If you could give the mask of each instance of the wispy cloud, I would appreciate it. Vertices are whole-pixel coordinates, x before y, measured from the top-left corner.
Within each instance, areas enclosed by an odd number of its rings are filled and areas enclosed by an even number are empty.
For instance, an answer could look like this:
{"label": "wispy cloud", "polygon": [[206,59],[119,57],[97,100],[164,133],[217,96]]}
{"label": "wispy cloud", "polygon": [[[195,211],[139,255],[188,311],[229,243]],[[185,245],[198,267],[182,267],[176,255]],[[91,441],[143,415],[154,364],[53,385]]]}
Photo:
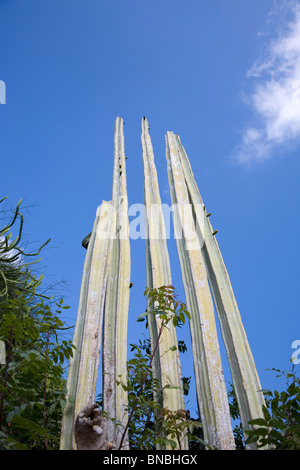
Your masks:
{"label": "wispy cloud", "polygon": [[248,73],[248,78],[254,81],[254,88],[252,93],[247,97],[247,101],[254,111],[255,124],[250,125],[243,130],[241,142],[234,152],[234,158],[241,163],[250,163],[254,161],[264,161],[272,157],[282,145],[289,145],[300,140],[300,7],[299,2],[288,2],[290,18],[280,27],[281,31],[276,37],[269,41],[263,52],[263,58],[256,62]]}

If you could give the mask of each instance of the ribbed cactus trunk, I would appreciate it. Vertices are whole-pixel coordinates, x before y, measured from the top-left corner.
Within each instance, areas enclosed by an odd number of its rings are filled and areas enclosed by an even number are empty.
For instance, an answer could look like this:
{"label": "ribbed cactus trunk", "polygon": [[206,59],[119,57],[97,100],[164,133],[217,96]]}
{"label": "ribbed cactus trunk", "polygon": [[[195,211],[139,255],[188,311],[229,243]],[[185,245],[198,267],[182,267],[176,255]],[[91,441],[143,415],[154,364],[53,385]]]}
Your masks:
{"label": "ribbed cactus trunk", "polygon": [[[157,173],[154,160],[154,155],[151,140],[148,129],[149,127],[147,119],[143,117],[142,122],[142,137],[141,135],[144,174],[144,199],[146,212],[145,217],[146,260],[147,276],[147,288],[157,288],[163,286],[172,285],[172,280],[165,225],[161,202]],[[154,377],[158,379],[163,390],[163,394],[160,400],[161,406],[171,411],[184,410],[185,406],[182,386],[181,369],[177,340],[176,329],[171,321],[167,327],[163,328],[153,365],[153,371]],[[152,350],[154,349],[157,341],[159,331],[161,327],[161,320],[153,315],[148,315],[148,321]],[[177,442],[177,448],[188,449],[188,441],[184,435],[181,442]],[[153,305],[148,305],[148,309],[153,309]],[[165,388],[170,386],[173,388]]]}
{"label": "ribbed cactus trunk", "polygon": [[[108,417],[101,437],[103,442],[113,443],[117,447],[127,420],[127,394],[122,387],[117,385],[117,380],[126,384],[127,366],[127,329],[129,302],[130,262],[129,226],[123,127],[123,120],[118,117],[115,123],[114,146],[114,165],[112,201],[108,202],[104,201],[97,211],[93,229],[89,240],[83,273],[77,318],[73,341],[76,348],[74,355],[70,362],[67,383],[67,403],[63,416],[61,439],[61,449],[76,448],[74,437],[74,423],[81,409],[94,403],[101,345],[103,349],[103,409]],[[128,440],[124,439],[124,448],[128,448]],[[114,421],[120,422],[120,426],[115,426]]]}
{"label": "ribbed cactus trunk", "polygon": [[235,448],[230,416],[228,400],[221,359],[214,315],[214,309],[208,282],[207,275],[199,241],[194,228],[194,217],[187,187],[178,153],[178,145],[174,135],[168,132],[166,138],[166,152],[170,190],[173,209],[174,227],[186,298],[187,306],[191,316],[190,325],[198,403],[205,439],[212,448],[224,449],[228,450]]}
{"label": "ribbed cactus trunk", "polygon": [[[130,253],[128,207],[123,125],[123,119],[118,117],[115,123],[113,187],[112,200],[115,215],[115,236],[112,242],[112,256],[108,276],[107,293],[105,305],[105,316],[103,346],[103,410],[109,417],[123,424],[117,428],[112,421],[108,420],[106,430],[108,442],[115,442],[118,449],[123,429],[127,421],[127,393],[121,385],[117,385],[117,381],[121,382],[126,385],[127,369],[127,332],[130,285]],[[128,447],[128,439],[123,440],[123,449]]]}
{"label": "ribbed cactus trunk", "polygon": [[170,134],[168,139],[173,141],[178,155],[178,162],[182,169],[188,192],[195,216],[198,237],[201,243],[201,249],[208,277],[218,316],[223,339],[226,350],[234,387],[241,416],[242,425],[247,426],[248,422],[253,419],[263,417],[262,407],[265,403],[259,379],[253,357],[245,331],[226,267],[219,248],[216,237],[212,236],[214,232],[194,177],[190,163],[184,148],[178,135]]}
{"label": "ribbed cactus trunk", "polygon": [[67,383],[67,403],[63,414],[61,438],[60,446],[62,450],[76,448],[74,437],[74,424],[77,416],[82,408],[93,403],[95,398],[95,390],[98,371],[102,332],[103,316],[109,265],[111,256],[111,243],[114,212],[110,210],[110,202],[103,201],[102,205],[97,210],[96,216],[88,247],[83,272],[78,311],[73,341],[76,349],[70,361]]}

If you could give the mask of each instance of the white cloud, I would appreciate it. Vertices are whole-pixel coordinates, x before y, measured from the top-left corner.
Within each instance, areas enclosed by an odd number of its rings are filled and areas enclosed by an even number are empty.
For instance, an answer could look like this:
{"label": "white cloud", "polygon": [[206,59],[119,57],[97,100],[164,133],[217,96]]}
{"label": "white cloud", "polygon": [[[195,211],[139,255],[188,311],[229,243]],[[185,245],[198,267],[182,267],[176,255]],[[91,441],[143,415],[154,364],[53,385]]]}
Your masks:
{"label": "white cloud", "polygon": [[255,113],[256,123],[243,130],[241,142],[235,153],[235,159],[242,163],[248,163],[254,161],[263,161],[273,156],[276,150],[282,145],[289,145],[294,142],[300,140],[300,6],[298,2],[290,2],[289,7],[293,18],[287,22],[277,37],[269,42],[264,52],[264,58],[256,62],[248,73],[248,77],[254,80],[254,90],[248,98],[248,102]]}

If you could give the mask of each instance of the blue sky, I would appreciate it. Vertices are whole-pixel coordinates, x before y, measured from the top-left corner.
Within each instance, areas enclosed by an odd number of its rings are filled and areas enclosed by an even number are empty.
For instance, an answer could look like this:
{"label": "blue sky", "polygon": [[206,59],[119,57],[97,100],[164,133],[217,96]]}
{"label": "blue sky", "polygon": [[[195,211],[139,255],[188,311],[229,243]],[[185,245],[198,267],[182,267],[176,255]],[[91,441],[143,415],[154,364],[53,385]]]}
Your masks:
{"label": "blue sky", "polygon": [[[300,97],[300,2],[263,0],[169,0],[148,2],[139,0],[63,0],[0,0],[0,78],[6,85],[6,104],[0,105],[1,197],[7,196],[12,207],[22,198],[25,209],[24,240],[29,242],[28,249],[35,249],[51,236],[51,245],[44,250],[43,263],[47,274],[66,281],[65,300],[71,307],[64,316],[69,325],[75,323],[85,251],[80,242],[91,230],[97,206],[104,200],[111,200],[112,184],[114,119],[119,115],[125,120],[125,143],[129,205],[143,202],[143,174],[141,148],[141,118],[146,115],[149,123],[163,201],[169,203],[165,148],[165,132],[172,131],[179,134],[187,152],[203,199],[208,209],[232,283],[263,388],[278,386],[273,373],[265,370],[272,367],[289,370],[293,341],[300,340],[299,315],[299,187]],[[145,310],[144,290],[146,283],[144,240],[135,240],[131,242],[133,287],[131,291],[129,341],[137,341],[141,326],[134,319]],[[175,242],[169,240],[173,282],[180,298],[184,298]],[[184,373],[191,374],[191,355],[183,358]]]}

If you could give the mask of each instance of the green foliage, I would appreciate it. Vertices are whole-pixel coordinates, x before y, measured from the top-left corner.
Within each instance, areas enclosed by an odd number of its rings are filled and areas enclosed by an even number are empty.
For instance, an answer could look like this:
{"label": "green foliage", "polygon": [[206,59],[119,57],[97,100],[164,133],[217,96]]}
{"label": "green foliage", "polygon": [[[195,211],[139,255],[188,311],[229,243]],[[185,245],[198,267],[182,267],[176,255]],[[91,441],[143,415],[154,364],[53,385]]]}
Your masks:
{"label": "green foliage", "polygon": [[[126,385],[121,384],[128,393],[128,410],[129,414],[128,427],[130,449],[147,450],[168,447],[175,449],[178,441],[180,447],[183,435],[188,435],[194,442],[202,442],[198,429],[201,427],[201,423],[189,417],[189,413],[184,410],[171,411],[165,408],[161,409],[159,398],[163,392],[159,380],[153,377],[152,368],[153,358],[162,332],[171,320],[174,325],[180,327],[190,315],[184,303],[177,300],[174,286],[164,286],[154,289],[146,288],[145,293],[152,308],[138,317],[138,321],[148,320],[149,315],[157,315],[160,321],[160,326],[157,343],[152,350],[149,338],[143,341],[139,340],[139,344],[131,344],[131,351],[135,355],[127,362],[128,376]],[[187,396],[189,389],[190,378],[183,377],[183,391]],[[183,353],[187,351],[186,344],[182,341],[178,343],[178,350]],[[170,348],[176,350],[177,346]]]}
{"label": "green foliage", "polygon": [[[38,278],[31,272],[30,267],[33,263],[27,263],[23,260],[28,256],[37,256],[40,252],[28,254],[21,249],[20,244],[23,222],[23,217],[19,210],[19,202],[11,222],[0,231],[0,341],[5,344],[5,360],[0,366],[0,449],[54,449],[59,447],[61,413],[65,403],[65,395],[64,362],[72,356],[73,350],[71,342],[60,338],[60,334],[65,328],[60,316],[61,310],[69,307],[63,305],[63,299],[56,303],[38,292],[43,277]],[[12,228],[19,219],[20,223],[17,237],[12,241]]]}
{"label": "green foliage", "polygon": [[[263,390],[266,404],[263,408],[263,418],[254,419],[249,422],[247,428],[243,429],[240,419],[240,415],[233,385],[231,383],[228,392],[230,411],[231,416],[235,423],[234,434],[236,446],[236,450],[245,450],[247,444],[255,443],[258,448],[264,448],[264,450],[300,450],[300,380],[295,373],[293,368],[291,372],[286,372],[275,369],[271,369],[278,373],[277,377],[286,376],[286,390],[280,391]],[[245,433],[247,437],[244,437]]]}
{"label": "green foliage", "polygon": [[174,327],[179,327],[185,323],[186,316],[190,320],[190,314],[187,309],[186,304],[177,300],[177,297],[175,293],[175,288],[172,286],[162,286],[158,288],[147,288],[144,293],[147,297],[149,302],[152,307],[150,310],[139,316],[138,321],[142,321],[149,315],[157,315],[161,321],[164,328],[172,320]]}
{"label": "green foliage", "polygon": [[249,422],[252,428],[245,431],[248,436],[246,444],[256,442],[259,448],[267,446],[272,449],[283,450],[300,450],[300,380],[293,371],[289,373],[274,369],[273,370],[279,373],[279,377],[285,375],[287,388],[283,392],[265,390],[264,393],[268,402],[263,408],[264,418],[254,419]]}
{"label": "green foliage", "polygon": [[165,445],[170,446],[173,451],[177,448],[177,441],[179,444],[179,451],[181,448],[181,443],[183,435],[187,435],[188,439],[195,441],[199,443],[203,444],[203,440],[195,433],[195,430],[201,428],[202,426],[201,422],[194,420],[189,419],[189,412],[185,410],[181,410],[171,411],[163,407],[159,415],[159,419],[161,424],[160,428],[160,432],[163,437],[157,437],[155,442],[161,445]]}
{"label": "green foliage", "polygon": [[[151,359],[151,351],[150,340],[148,339],[143,341],[139,340],[139,345],[131,344],[131,352],[134,352],[134,356],[127,362],[128,366],[128,376],[126,388],[123,384],[124,389],[128,391],[128,410],[135,408],[134,414],[129,424],[129,434],[130,448],[137,450],[151,450],[155,449],[157,445],[174,447],[176,445],[175,436],[179,443],[183,434],[187,434],[190,440],[196,443],[202,442],[201,436],[197,429],[202,426],[200,422],[189,417],[189,412],[184,410],[178,410],[173,412],[165,408],[161,409],[159,403],[158,394],[163,393],[159,381],[154,378],[149,363]],[[186,394],[188,394],[190,378],[183,377],[183,387],[186,383]],[[154,419],[155,411],[157,415],[158,426],[155,426]],[[141,384],[144,381],[143,389],[141,393]]]}
{"label": "green foliage", "polygon": [[[134,414],[129,423],[129,430],[130,448],[138,450],[150,450],[155,448],[155,436],[154,413],[158,408],[158,403],[154,399],[155,392],[159,393],[159,381],[153,378],[152,369],[149,365],[151,360],[151,349],[150,342],[148,339],[143,341],[139,340],[139,345],[131,344],[131,352],[134,352],[133,357],[127,361],[127,367],[128,373],[126,389],[128,393],[128,411],[134,410]],[[141,383],[143,386],[141,390]]]}

